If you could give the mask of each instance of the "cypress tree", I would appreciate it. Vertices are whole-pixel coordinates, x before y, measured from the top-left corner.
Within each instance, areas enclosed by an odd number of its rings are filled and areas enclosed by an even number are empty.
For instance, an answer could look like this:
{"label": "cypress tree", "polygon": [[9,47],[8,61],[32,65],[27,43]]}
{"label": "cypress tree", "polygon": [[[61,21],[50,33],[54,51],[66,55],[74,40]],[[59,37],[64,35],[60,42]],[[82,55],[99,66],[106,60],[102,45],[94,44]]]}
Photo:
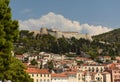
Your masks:
{"label": "cypress tree", "polygon": [[10,0],[0,0],[0,80],[4,80],[2,81],[5,82],[5,80],[11,80],[13,82],[32,82],[32,81],[29,76],[25,71],[25,68],[22,63],[13,57],[11,52],[13,49],[13,43],[18,39],[19,29],[18,31],[19,24],[18,26],[18,21],[14,20],[12,20],[11,7],[10,9],[9,4]]}

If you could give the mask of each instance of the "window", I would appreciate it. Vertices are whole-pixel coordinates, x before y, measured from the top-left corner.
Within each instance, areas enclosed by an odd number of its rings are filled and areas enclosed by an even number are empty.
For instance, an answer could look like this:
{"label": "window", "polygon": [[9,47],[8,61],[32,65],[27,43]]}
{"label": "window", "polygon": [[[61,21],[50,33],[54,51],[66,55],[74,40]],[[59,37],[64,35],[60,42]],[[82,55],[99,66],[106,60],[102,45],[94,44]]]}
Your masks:
{"label": "window", "polygon": [[42,73],[40,76],[42,77]]}
{"label": "window", "polygon": [[44,74],[44,77],[46,77],[46,74]]}
{"label": "window", "polygon": [[40,79],[40,82],[42,82],[42,79]]}
{"label": "window", "polygon": [[92,66],[92,72],[94,72],[94,68]]}
{"label": "window", "polygon": [[49,82],[49,79],[46,81]]}
{"label": "window", "polygon": [[91,69],[90,66],[88,70],[90,73]]}
{"label": "window", "polygon": [[38,73],[36,76],[38,77]]}
{"label": "window", "polygon": [[99,70],[97,66],[96,71],[97,73]]}
{"label": "window", "polygon": [[44,82],[46,82],[46,79],[44,79]]}
{"label": "window", "polygon": [[34,74],[32,74],[32,77],[34,77]]}
{"label": "window", "polygon": [[48,76],[49,78],[49,73]]}
{"label": "window", "polygon": [[36,82],[38,82],[38,79],[36,79]]}
{"label": "window", "polygon": [[100,80],[99,76],[97,80],[99,81]]}
{"label": "window", "polygon": [[102,66],[100,71],[102,72],[103,70]]}

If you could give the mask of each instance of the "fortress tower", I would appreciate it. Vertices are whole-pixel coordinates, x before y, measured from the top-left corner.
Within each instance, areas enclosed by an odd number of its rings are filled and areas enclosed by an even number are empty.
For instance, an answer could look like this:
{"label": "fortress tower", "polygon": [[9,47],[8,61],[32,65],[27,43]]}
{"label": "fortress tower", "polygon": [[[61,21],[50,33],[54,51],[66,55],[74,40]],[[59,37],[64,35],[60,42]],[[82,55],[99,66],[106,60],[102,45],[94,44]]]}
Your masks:
{"label": "fortress tower", "polygon": [[40,29],[40,34],[43,35],[44,34],[48,34],[48,29],[43,27]]}

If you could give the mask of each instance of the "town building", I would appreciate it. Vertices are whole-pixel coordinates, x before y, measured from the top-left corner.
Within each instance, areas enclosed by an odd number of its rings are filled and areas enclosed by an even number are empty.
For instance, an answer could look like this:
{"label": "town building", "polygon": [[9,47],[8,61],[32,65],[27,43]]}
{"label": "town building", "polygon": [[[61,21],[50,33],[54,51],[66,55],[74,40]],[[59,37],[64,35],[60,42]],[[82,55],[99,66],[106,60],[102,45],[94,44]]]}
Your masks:
{"label": "town building", "polygon": [[27,68],[26,72],[27,72],[34,81],[35,82],[51,82],[51,75],[48,69],[44,69],[34,68]]}
{"label": "town building", "polygon": [[103,72],[105,68],[105,66],[104,65],[100,65],[95,64],[91,65],[85,65],[81,66],[83,71],[96,72]]}
{"label": "town building", "polygon": [[120,82],[120,69],[116,68],[112,69],[109,70],[109,71],[111,74],[111,78],[112,82]]}
{"label": "town building", "polygon": [[52,79],[50,80],[53,82],[68,82],[68,78],[67,75],[64,74],[64,73],[61,73],[57,74],[51,74]]}
{"label": "town building", "polygon": [[103,77],[103,82],[107,82],[105,81],[111,82],[111,76],[109,72],[104,72],[102,73]]}

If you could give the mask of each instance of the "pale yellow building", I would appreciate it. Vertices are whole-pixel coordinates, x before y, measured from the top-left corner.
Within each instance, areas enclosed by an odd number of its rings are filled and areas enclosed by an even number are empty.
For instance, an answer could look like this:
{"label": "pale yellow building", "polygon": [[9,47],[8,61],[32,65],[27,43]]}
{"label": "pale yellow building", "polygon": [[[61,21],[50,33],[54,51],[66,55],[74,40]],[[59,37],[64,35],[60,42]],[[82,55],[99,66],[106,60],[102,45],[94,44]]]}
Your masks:
{"label": "pale yellow building", "polygon": [[109,72],[104,72],[102,73],[103,77],[103,82],[107,82],[105,81],[110,82],[111,82],[111,76]]}
{"label": "pale yellow building", "polygon": [[31,78],[33,78],[34,82],[51,82],[51,75],[48,69],[44,69],[34,68],[27,68],[26,72],[30,75]]}
{"label": "pale yellow building", "polygon": [[83,71],[96,72],[103,72],[105,70],[105,66],[103,65],[98,65],[94,64],[92,65],[85,65],[81,66],[81,67]]}
{"label": "pale yellow building", "polygon": [[94,80],[97,82],[103,82],[103,75],[100,73],[96,73],[94,76]]}
{"label": "pale yellow building", "polygon": [[83,82],[83,71],[79,71],[81,70],[77,71],[76,76],[76,82]]}

